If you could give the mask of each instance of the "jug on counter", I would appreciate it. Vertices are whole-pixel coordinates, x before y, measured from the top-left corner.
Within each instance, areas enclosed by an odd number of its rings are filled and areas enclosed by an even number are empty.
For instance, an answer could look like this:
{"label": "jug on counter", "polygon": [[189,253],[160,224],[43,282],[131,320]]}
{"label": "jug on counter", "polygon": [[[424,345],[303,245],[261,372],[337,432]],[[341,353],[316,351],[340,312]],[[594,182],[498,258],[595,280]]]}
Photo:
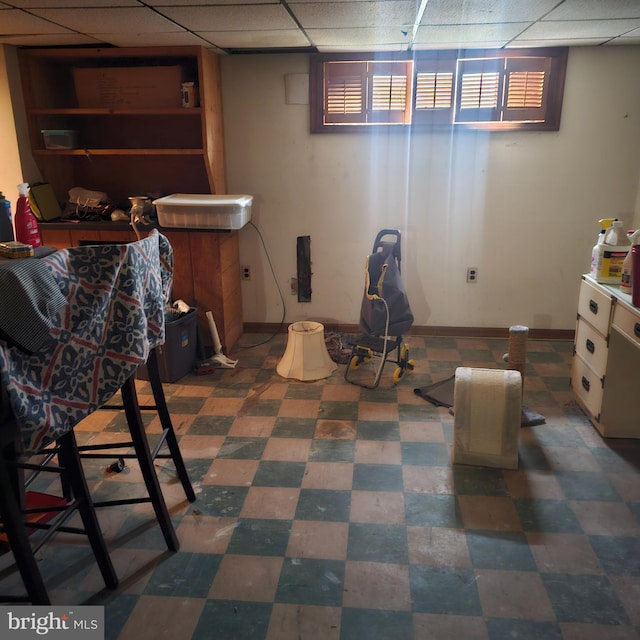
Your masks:
{"label": "jug on counter", "polygon": [[15,237],[17,241],[27,245],[31,245],[34,249],[42,245],[38,224],[37,220],[31,210],[28,198],[28,183],[23,183],[18,186],[19,197],[16,206],[16,210],[14,222],[15,228]]}
{"label": "jug on counter", "polygon": [[610,227],[606,230],[602,242],[594,247],[591,270],[590,274],[597,282],[607,284],[621,284],[623,265],[624,261],[631,248],[629,239],[625,231],[621,220],[614,220]]}
{"label": "jug on counter", "polygon": [[632,251],[633,247],[640,244],[640,228],[628,236],[631,245],[631,249],[625,258],[623,264],[620,286],[622,291],[630,295],[632,294],[633,284],[633,260]]}

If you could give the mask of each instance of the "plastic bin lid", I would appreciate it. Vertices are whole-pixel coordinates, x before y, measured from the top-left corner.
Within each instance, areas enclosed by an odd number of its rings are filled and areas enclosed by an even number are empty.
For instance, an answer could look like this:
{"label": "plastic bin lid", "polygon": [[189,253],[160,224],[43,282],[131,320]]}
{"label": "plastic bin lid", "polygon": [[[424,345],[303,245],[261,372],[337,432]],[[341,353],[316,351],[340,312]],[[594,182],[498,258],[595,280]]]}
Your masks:
{"label": "plastic bin lid", "polygon": [[222,195],[206,194],[182,194],[174,194],[157,199],[153,201],[153,205],[166,205],[195,206],[211,205],[212,206],[221,206],[235,204],[243,206],[249,206],[253,200],[253,196],[249,195],[238,195],[226,194]]}

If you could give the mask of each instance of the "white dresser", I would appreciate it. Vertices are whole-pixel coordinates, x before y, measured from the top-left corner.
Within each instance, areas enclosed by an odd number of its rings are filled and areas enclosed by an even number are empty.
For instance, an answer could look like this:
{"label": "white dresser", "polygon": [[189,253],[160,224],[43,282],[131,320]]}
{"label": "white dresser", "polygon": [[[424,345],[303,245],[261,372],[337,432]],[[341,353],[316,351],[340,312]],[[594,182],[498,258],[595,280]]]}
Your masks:
{"label": "white dresser", "polygon": [[619,287],[598,283],[588,275],[583,275],[581,283],[572,368],[571,383],[577,401],[601,435],[607,437],[640,438],[640,309],[632,305],[631,296],[621,291]]}

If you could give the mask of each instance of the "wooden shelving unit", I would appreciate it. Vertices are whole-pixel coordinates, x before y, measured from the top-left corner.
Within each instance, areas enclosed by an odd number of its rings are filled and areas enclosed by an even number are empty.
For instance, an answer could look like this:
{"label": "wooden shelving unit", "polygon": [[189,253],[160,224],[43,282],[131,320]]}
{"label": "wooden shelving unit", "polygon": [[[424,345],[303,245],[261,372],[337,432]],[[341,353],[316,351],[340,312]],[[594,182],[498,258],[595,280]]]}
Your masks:
{"label": "wooden shelving unit", "polygon": [[[218,56],[202,47],[121,48],[23,49],[18,52],[32,155],[45,181],[51,184],[58,200],[64,204],[71,188],[78,187],[107,193],[113,203],[128,206],[128,197],[144,195],[155,197],[177,193],[201,193],[220,194],[226,192],[223,127]],[[239,254],[237,232],[221,233],[213,231],[164,229],[174,247],[175,265],[173,297],[197,306],[201,331],[206,343],[211,343],[205,313],[212,310],[225,349],[230,350],[242,332]],[[157,72],[160,67],[178,67],[183,81],[194,81],[198,87],[199,107],[185,108],[179,107],[180,83],[166,90],[176,91],[176,106],[157,107],[145,100],[143,106],[84,106],[79,102],[74,71],[142,67]],[[44,243],[61,248],[89,241],[127,242],[136,238],[133,232],[123,223],[42,223]],[[46,129],[77,131],[77,145],[71,149],[46,149],[42,133]]]}
{"label": "wooden shelving unit", "polygon": [[[33,49],[20,50],[19,58],[32,152],[45,181],[52,184],[59,200],[64,201],[70,188],[78,186],[107,193],[116,202],[125,202],[130,195],[150,194],[165,195],[178,192],[195,193],[222,193],[226,192],[219,62],[216,55],[200,47],[161,47],[155,48]],[[178,66],[184,80],[194,81],[198,86],[200,106],[193,108],[170,107],[159,108],[145,101],[141,107],[85,107],[79,104],[74,72],[79,69],[140,68],[158,69]],[[69,129],[77,132],[77,149],[45,149],[42,129]],[[180,86],[166,88],[176,92],[176,101],[179,106]]]}

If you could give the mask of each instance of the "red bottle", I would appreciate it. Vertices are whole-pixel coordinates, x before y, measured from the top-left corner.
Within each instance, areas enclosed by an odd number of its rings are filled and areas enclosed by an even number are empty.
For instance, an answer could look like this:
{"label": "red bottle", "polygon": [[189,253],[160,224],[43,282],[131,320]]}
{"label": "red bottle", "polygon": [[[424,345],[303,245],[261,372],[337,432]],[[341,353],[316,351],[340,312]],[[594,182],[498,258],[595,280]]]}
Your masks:
{"label": "red bottle", "polygon": [[33,248],[40,247],[42,244],[37,221],[31,210],[27,194],[28,183],[18,185],[19,196],[16,207],[15,220],[15,232],[16,240],[25,244],[31,245]]}
{"label": "red bottle", "polygon": [[[633,272],[632,277],[632,303],[635,307],[640,308],[640,245],[634,245],[631,250],[632,252],[632,268]],[[635,324],[634,332],[637,330],[638,324]]]}

